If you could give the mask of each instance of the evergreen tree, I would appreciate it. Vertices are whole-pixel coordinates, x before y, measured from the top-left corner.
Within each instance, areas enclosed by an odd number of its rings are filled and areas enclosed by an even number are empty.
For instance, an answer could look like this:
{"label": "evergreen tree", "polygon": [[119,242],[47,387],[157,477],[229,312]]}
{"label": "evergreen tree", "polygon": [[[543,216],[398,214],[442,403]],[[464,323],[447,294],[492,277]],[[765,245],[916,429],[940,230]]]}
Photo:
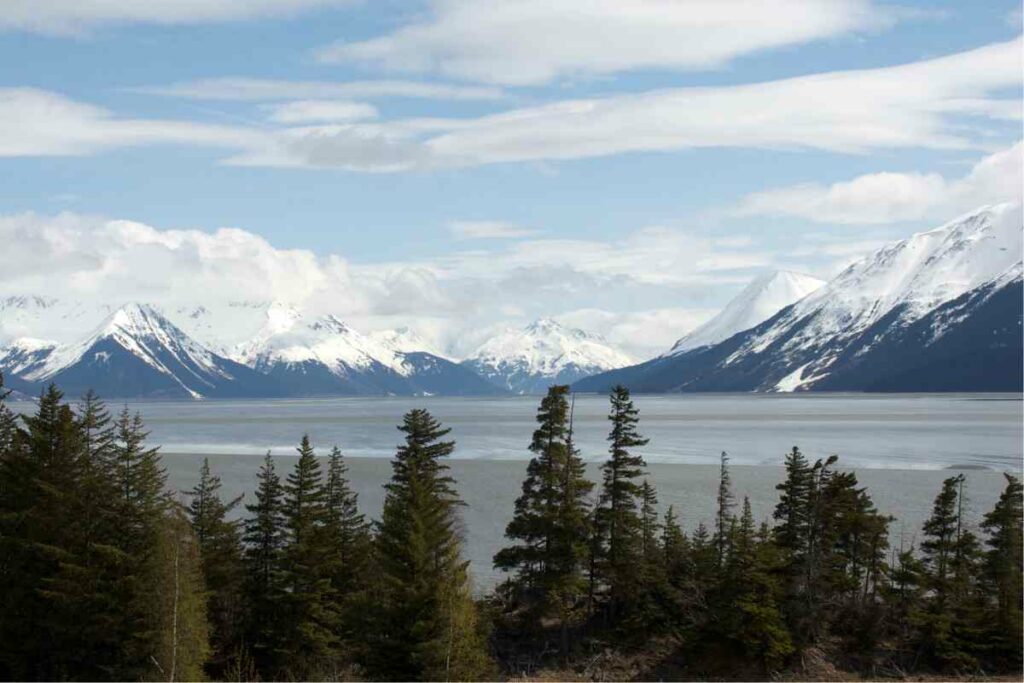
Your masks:
{"label": "evergreen tree", "polygon": [[244,614],[242,550],[239,523],[228,520],[228,516],[241,500],[241,496],[225,503],[220,496],[221,478],[211,472],[208,459],[204,458],[198,483],[190,492],[191,500],[188,510],[188,517],[195,535],[207,594],[213,658],[210,663],[211,674],[222,676],[230,662],[239,656],[243,638],[242,629]]}
{"label": "evergreen tree", "polygon": [[928,659],[935,665],[956,669],[973,668],[977,665],[976,651],[978,634],[974,631],[971,611],[972,595],[971,577],[975,573],[979,550],[976,538],[965,529],[963,517],[963,499],[962,488],[965,477],[961,474],[945,480],[934,504],[932,514],[924,524],[924,540],[921,544],[926,572],[927,586],[930,590],[926,604],[919,616],[921,647]]}
{"label": "evergreen tree", "polygon": [[791,624],[805,618],[801,611],[804,605],[803,594],[806,588],[804,581],[807,575],[808,548],[810,536],[811,497],[814,480],[813,468],[796,446],[785,457],[786,480],[775,487],[780,491],[780,498],[773,515],[777,523],[774,529],[774,539],[784,558],[783,570],[787,596],[783,607]]}
{"label": "evergreen tree", "polygon": [[61,566],[79,565],[83,560],[78,519],[83,500],[79,485],[84,463],[82,435],[74,415],[58,390],[52,385],[42,392],[35,415],[25,417],[24,447],[12,449],[1,463],[0,537],[8,581],[4,587],[0,633],[6,667],[14,678],[55,679],[69,676],[75,649],[72,608],[75,601],[66,591],[72,587],[61,581]]}
{"label": "evergreen tree", "polygon": [[717,496],[717,507],[715,521],[715,533],[714,540],[717,556],[717,561],[719,568],[724,568],[730,540],[729,533],[733,520],[732,510],[733,502],[733,496],[731,488],[731,479],[728,467],[728,454],[723,451],[720,457],[720,479]]}
{"label": "evergreen tree", "polygon": [[516,501],[514,515],[506,530],[506,537],[518,542],[499,551],[493,560],[497,568],[516,573],[512,582],[512,590],[527,609],[530,622],[537,626],[544,617],[557,617],[561,632],[561,651],[564,656],[570,647],[569,634],[572,623],[578,616],[580,599],[588,593],[586,568],[589,551],[589,506],[586,498],[593,485],[585,477],[585,466],[568,439],[569,431],[567,386],[552,386],[542,401],[537,416],[538,428],[534,433],[530,449],[535,454],[529,463],[521,494]]}
{"label": "evergreen tree", "polygon": [[246,591],[248,609],[247,628],[247,643],[252,652],[257,670],[267,677],[274,676],[280,656],[283,627],[282,621],[284,608],[283,550],[286,542],[284,512],[284,491],[271,456],[267,453],[258,475],[254,503],[245,507],[249,515],[244,524]]}
{"label": "evergreen tree", "polygon": [[469,592],[468,563],[462,559],[457,510],[462,505],[444,459],[452,453],[456,444],[442,439],[450,432],[426,411],[418,409],[408,412],[399,428],[406,436],[396,454],[377,536],[379,583],[375,588],[377,611],[374,619],[368,668],[377,677],[392,680],[469,680],[488,676],[490,666],[476,609]]}
{"label": "evergreen tree", "polygon": [[1021,664],[1022,620],[1022,596],[1024,592],[1024,557],[1022,553],[1022,536],[1024,528],[1024,488],[1016,477],[1005,473],[1006,486],[992,511],[986,514],[981,526],[988,534],[983,577],[985,587],[992,603],[986,638],[991,644],[991,652],[998,662],[1008,669],[1020,670]]}
{"label": "evergreen tree", "polygon": [[329,455],[325,495],[325,504],[331,543],[337,550],[337,566],[331,582],[338,593],[349,594],[357,591],[365,585],[370,557],[370,526],[358,509],[358,498],[347,478],[347,466],[340,450],[335,446]]}
{"label": "evergreen tree", "polygon": [[732,643],[749,660],[755,663],[767,673],[777,670],[793,651],[792,641],[779,606],[781,588],[776,577],[782,559],[765,526],[760,536],[756,532],[749,499],[744,498],[741,518],[731,524],[728,554],[721,583],[715,594],[712,608],[714,613],[710,626],[712,634],[723,641]]}
{"label": "evergreen tree", "polygon": [[645,463],[642,457],[631,452],[631,448],[642,447],[649,442],[637,432],[638,413],[625,386],[617,385],[610,391],[611,411],[608,418],[613,425],[607,439],[609,443],[609,458],[602,467],[603,486],[596,518],[600,536],[604,541],[602,569],[601,573],[608,588],[610,613],[613,620],[621,607],[635,602],[635,568],[641,558],[641,523],[638,511],[642,488],[637,480],[643,473]]}
{"label": "evergreen tree", "polygon": [[289,674],[303,679],[334,672],[337,665],[336,651],[338,644],[338,613],[336,596],[331,583],[330,560],[332,556],[331,539],[327,529],[328,513],[322,472],[308,437],[304,435],[298,450],[299,457],[284,487],[284,509],[285,527],[288,541],[282,556],[283,579],[286,590],[283,637],[280,646]]}
{"label": "evergreen tree", "polygon": [[119,669],[112,674],[114,678],[130,679],[164,677],[153,660],[168,624],[162,605],[167,565],[159,553],[162,529],[173,509],[173,505],[165,490],[166,474],[161,466],[157,449],[146,446],[147,434],[140,415],[132,415],[125,407],[115,422],[112,452],[113,475],[117,492],[114,507],[119,529],[116,546],[123,559],[117,581],[117,600],[120,604],[121,614],[113,632],[121,650]]}

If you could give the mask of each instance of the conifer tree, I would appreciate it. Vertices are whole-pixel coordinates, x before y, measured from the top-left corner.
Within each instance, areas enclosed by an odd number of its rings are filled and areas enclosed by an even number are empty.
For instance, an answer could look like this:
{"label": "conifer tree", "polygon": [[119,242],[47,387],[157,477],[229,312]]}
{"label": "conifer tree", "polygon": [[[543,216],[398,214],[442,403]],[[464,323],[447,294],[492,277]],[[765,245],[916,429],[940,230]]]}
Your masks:
{"label": "conifer tree", "polygon": [[377,609],[373,625],[368,669],[377,677],[392,680],[470,680],[487,676],[490,668],[477,611],[469,592],[468,563],[461,556],[457,509],[462,505],[444,459],[454,451],[455,442],[442,440],[450,432],[425,410],[415,409],[406,414],[400,429],[406,438],[397,451],[377,535],[379,583],[375,588]]}
{"label": "conifer tree", "polygon": [[731,523],[729,546],[723,578],[714,598],[711,631],[717,637],[732,643],[751,661],[757,664],[767,673],[777,670],[793,651],[792,641],[779,606],[781,590],[776,577],[781,559],[766,527],[759,536],[756,531],[749,500],[744,498],[741,517]]}
{"label": "conifer tree", "polygon": [[927,657],[936,665],[957,668],[970,668],[976,666],[977,633],[972,629],[971,600],[971,578],[975,571],[978,554],[977,540],[965,528],[963,517],[963,499],[962,488],[965,477],[961,474],[946,479],[934,503],[932,514],[924,524],[925,540],[921,543],[928,587],[930,591],[925,607],[920,616],[921,645]]}
{"label": "conifer tree", "polygon": [[284,526],[284,491],[272,458],[268,451],[258,474],[254,503],[245,506],[249,515],[244,524],[246,591],[248,609],[247,626],[247,641],[252,653],[257,670],[269,678],[276,673],[284,629],[282,623],[284,604],[283,552],[286,540]]}
{"label": "conifer tree", "polygon": [[638,512],[641,496],[641,486],[637,480],[642,475],[645,464],[642,456],[632,453],[630,449],[645,446],[649,442],[637,432],[638,413],[625,386],[617,385],[612,389],[610,397],[611,411],[608,418],[613,425],[607,439],[609,443],[609,458],[602,467],[603,485],[596,518],[600,537],[604,542],[604,561],[600,563],[609,595],[609,612],[613,620],[622,606],[634,602],[636,584],[634,570],[641,558],[641,522]]}
{"label": "conifer tree", "polygon": [[62,565],[80,564],[83,548],[79,538],[79,515],[84,496],[78,487],[83,468],[83,441],[76,419],[59,390],[51,384],[41,395],[35,415],[25,417],[24,448],[14,448],[1,463],[0,537],[8,581],[4,587],[0,633],[3,655],[13,678],[46,679],[64,678],[70,675],[68,656],[74,648],[70,597],[64,591],[70,587],[60,580]]}
{"label": "conifer tree", "polygon": [[588,591],[586,572],[590,516],[587,496],[593,486],[585,477],[585,465],[569,441],[568,386],[552,386],[542,401],[537,414],[538,426],[529,449],[535,454],[528,466],[521,494],[516,501],[514,515],[506,530],[506,537],[518,542],[499,551],[493,560],[497,568],[515,573],[512,583],[513,591],[527,609],[530,622],[536,627],[544,617],[556,617],[560,625],[562,655],[568,654],[570,628],[579,615],[578,604]]}
{"label": "conifer tree", "polygon": [[337,665],[336,652],[338,644],[338,609],[330,574],[331,538],[327,530],[328,514],[322,470],[307,435],[303,437],[298,450],[299,457],[284,486],[284,514],[287,542],[282,557],[283,578],[286,591],[283,637],[280,646],[290,675],[305,678],[332,673]]}
{"label": "conifer tree", "polygon": [[161,676],[152,660],[167,625],[162,608],[163,593],[153,588],[167,585],[160,580],[167,568],[159,554],[161,531],[172,509],[172,503],[165,490],[166,474],[160,464],[157,449],[146,447],[147,435],[140,414],[132,415],[125,407],[114,423],[113,470],[117,493],[114,507],[120,531],[115,543],[123,558],[117,583],[122,615],[113,630],[122,650],[120,667],[112,677],[130,679]]}
{"label": "conifer tree", "polygon": [[368,592],[372,579],[373,548],[370,526],[358,509],[357,495],[352,489],[347,477],[347,466],[340,450],[335,446],[329,455],[325,490],[327,548],[329,552],[327,568],[337,615],[337,635],[340,641],[339,660],[347,664],[366,659],[366,653],[359,651],[366,642],[367,615],[376,607],[371,603],[372,597]]}
{"label": "conifer tree", "polygon": [[1019,670],[1021,663],[1022,621],[1022,596],[1024,592],[1024,554],[1022,550],[1022,535],[1024,531],[1024,488],[1016,477],[1005,473],[1006,486],[992,511],[986,514],[981,526],[987,533],[983,579],[986,590],[992,603],[991,611],[993,615],[988,624],[987,637],[992,646],[992,655],[1006,668]]}
{"label": "conifer tree", "polygon": [[715,521],[715,533],[714,540],[717,556],[717,561],[719,568],[724,568],[730,539],[729,531],[732,525],[733,517],[731,510],[733,506],[733,496],[731,488],[731,479],[728,467],[728,454],[723,451],[720,457],[720,479],[717,497],[717,507]]}
{"label": "conifer tree", "polygon": [[228,519],[228,515],[241,502],[241,496],[224,503],[220,496],[221,478],[211,472],[208,458],[204,458],[198,483],[190,492],[191,500],[187,513],[195,536],[207,594],[212,654],[209,671],[216,676],[223,675],[230,661],[240,656],[244,615],[242,551],[239,524]]}

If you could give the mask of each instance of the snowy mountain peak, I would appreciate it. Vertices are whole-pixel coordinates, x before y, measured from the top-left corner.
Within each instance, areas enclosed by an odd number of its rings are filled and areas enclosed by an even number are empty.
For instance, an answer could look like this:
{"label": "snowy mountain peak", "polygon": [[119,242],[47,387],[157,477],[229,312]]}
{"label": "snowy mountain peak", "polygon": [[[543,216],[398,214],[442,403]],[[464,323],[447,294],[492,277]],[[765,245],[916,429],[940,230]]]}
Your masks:
{"label": "snowy mountain peak", "polygon": [[466,362],[481,375],[505,388],[518,393],[532,393],[543,390],[545,386],[556,383],[568,383],[585,376],[606,370],[623,367],[634,362],[629,356],[611,347],[599,337],[578,329],[565,327],[551,318],[542,318],[520,329],[508,328],[485,341]]}
{"label": "snowy mountain peak", "polygon": [[713,345],[730,337],[737,333],[755,326],[771,317],[787,306],[803,298],[820,288],[825,282],[816,278],[792,271],[776,270],[761,274],[752,281],[714,317],[677,341],[666,356],[676,355],[698,348]]}

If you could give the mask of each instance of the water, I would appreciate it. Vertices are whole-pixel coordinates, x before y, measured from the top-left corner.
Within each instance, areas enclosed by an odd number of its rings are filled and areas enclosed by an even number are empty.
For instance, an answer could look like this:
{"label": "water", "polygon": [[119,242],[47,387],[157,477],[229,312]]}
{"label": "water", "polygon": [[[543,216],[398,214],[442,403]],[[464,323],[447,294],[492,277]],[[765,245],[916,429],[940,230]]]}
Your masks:
{"label": "water", "polygon": [[[895,544],[915,542],[948,467],[968,467],[968,513],[974,524],[993,506],[1005,481],[999,471],[1021,471],[1024,436],[1020,395],[810,395],[788,396],[732,395],[637,396],[641,432],[652,440],[642,451],[662,506],[675,505],[687,528],[711,521],[718,475],[717,458],[722,449],[730,453],[737,501],[749,495],[756,518],[768,519],[776,502],[783,454],[796,444],[813,460],[837,452],[843,467],[855,470],[881,511],[897,518],[890,530]],[[451,465],[466,505],[463,516],[467,555],[478,587],[485,589],[501,577],[491,569],[490,558],[500,548],[524,472],[538,398],[375,398],[271,401],[131,402],[128,408],[142,412],[153,444],[160,444],[172,487],[184,491],[194,485],[202,458],[209,456],[213,469],[223,477],[226,497],[251,492],[262,455],[271,450],[282,473],[291,467],[295,444],[307,432],[322,455],[335,443],[349,456],[350,474],[363,510],[371,517],[379,515],[391,457],[402,435],[395,429],[404,411],[424,406],[450,428],[458,446]],[[595,481],[606,450],[607,398],[581,395],[575,405],[575,435]]]}

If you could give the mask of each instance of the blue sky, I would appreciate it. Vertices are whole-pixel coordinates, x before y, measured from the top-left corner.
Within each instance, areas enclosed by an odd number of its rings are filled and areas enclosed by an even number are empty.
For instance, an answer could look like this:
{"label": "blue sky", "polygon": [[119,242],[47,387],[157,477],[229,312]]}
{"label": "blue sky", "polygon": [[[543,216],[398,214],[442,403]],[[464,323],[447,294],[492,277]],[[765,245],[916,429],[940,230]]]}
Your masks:
{"label": "blue sky", "polygon": [[[937,225],[983,203],[1020,200],[1021,55],[1019,3],[1013,1],[889,3],[854,0],[679,1],[667,0],[434,0],[427,2],[300,0],[164,0],[120,4],[95,0],[7,0],[0,29],[0,225],[36,249],[0,276],[12,294],[33,290],[64,297],[134,293],[173,300],[213,295],[153,281],[145,266],[156,243],[183,267],[236,273],[222,259],[244,257],[222,240],[251,240],[257,253],[254,281],[225,279],[219,297],[247,291],[258,297],[319,301],[369,329],[407,321],[450,346],[471,329],[548,315],[596,329],[639,355],[651,353],[705,318],[761,270],[783,266],[825,277],[875,245]],[[109,244],[112,223],[123,219],[154,231],[143,252],[136,242]],[[67,258],[68,275],[57,283],[23,264],[26,258],[52,266]],[[313,270],[287,285],[261,271],[286,272],[296,258]],[[223,226],[244,231],[216,238]]]}

